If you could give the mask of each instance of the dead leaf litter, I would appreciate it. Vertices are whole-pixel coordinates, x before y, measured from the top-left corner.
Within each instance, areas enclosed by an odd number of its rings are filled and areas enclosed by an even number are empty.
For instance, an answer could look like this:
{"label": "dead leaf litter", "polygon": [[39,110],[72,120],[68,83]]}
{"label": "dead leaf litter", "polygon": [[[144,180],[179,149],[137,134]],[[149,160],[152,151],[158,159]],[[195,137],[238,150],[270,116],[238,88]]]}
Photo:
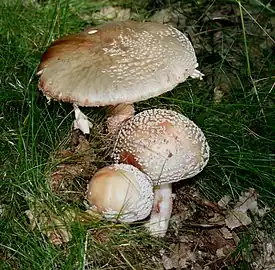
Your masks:
{"label": "dead leaf litter", "polygon": [[262,217],[263,212],[266,213],[268,209],[260,208],[258,204],[258,195],[255,190],[251,188],[247,191],[241,194],[238,201],[234,203],[230,196],[226,195],[217,203],[206,200],[195,187],[184,186],[176,191],[176,199],[174,203],[173,215],[167,237],[169,244],[169,249],[161,250],[162,262],[164,269],[220,269],[229,265],[235,265],[238,260],[245,260],[256,269],[274,269],[275,257],[274,249],[275,245],[274,239],[263,230],[256,227],[256,236],[253,240],[250,246],[250,252],[253,256],[253,259],[242,251],[240,251],[237,256],[232,256],[241,244],[242,239],[240,235],[248,229],[255,217]]}

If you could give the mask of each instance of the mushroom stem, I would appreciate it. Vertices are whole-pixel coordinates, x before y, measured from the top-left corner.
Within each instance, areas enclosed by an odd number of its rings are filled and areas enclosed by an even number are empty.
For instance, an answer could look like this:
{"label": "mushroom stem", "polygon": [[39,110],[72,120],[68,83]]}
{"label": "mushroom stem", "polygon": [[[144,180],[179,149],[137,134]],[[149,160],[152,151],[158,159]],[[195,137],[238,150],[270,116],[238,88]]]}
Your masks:
{"label": "mushroom stem", "polygon": [[87,116],[83,113],[81,111],[77,105],[75,104],[73,104],[75,115],[74,125],[74,129],[80,129],[83,133],[84,134],[90,134],[90,128],[92,127],[92,123],[89,121]]}
{"label": "mushroom stem", "polygon": [[149,222],[145,224],[145,226],[149,231],[151,235],[158,237],[164,237],[167,231],[172,211],[173,202],[172,185],[170,184],[162,184],[155,189],[154,194],[154,199],[153,208],[151,213]]}
{"label": "mushroom stem", "polygon": [[110,134],[115,135],[118,133],[123,122],[124,122],[133,116],[134,116],[135,111],[134,106],[133,104],[119,104],[115,106],[109,106],[109,116],[107,119],[107,129]]}

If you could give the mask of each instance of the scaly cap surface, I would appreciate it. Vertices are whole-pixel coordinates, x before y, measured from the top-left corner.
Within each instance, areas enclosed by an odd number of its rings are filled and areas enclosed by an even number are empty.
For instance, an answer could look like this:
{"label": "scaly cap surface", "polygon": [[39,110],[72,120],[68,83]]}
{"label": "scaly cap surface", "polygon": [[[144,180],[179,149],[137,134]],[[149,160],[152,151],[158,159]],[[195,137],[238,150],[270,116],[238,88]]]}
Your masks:
{"label": "scaly cap surface", "polygon": [[175,182],[192,177],[199,173],[206,165],[209,159],[209,146],[203,133],[197,125],[185,116],[174,111],[161,109],[152,109],[141,112],[130,119],[121,127],[112,155],[115,161],[134,165],[148,175],[153,181],[155,185]]}
{"label": "scaly cap surface", "polygon": [[143,22],[128,21],[124,22],[115,22],[91,28],[78,34],[65,37],[53,43],[43,55],[37,73],[40,77],[39,88],[47,97],[61,101],[74,103],[81,106],[98,106],[115,105],[121,103],[129,104],[157,96],[171,90],[178,84],[186,80],[189,76],[201,78],[202,74],[196,69],[198,65],[192,44],[183,33],[171,26],[150,22]]}

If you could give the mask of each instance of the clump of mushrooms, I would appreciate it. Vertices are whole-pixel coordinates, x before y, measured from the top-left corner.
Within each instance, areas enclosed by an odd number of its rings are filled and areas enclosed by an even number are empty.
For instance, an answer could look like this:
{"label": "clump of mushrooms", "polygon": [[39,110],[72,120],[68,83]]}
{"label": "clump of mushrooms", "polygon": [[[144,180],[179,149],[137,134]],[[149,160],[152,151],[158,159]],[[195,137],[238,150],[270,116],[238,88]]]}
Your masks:
{"label": "clump of mushrooms", "polygon": [[89,133],[89,122],[86,116],[79,110],[78,106],[118,106],[108,120],[109,131],[114,134],[119,130],[120,123],[131,117],[134,113],[133,103],[153,97],[171,90],[178,84],[184,81],[189,77],[196,78],[202,78],[203,74],[197,70],[198,64],[192,44],[185,35],[172,26],[158,23],[146,22],[124,21],[126,22],[114,22],[90,28],[80,33],[61,38],[53,43],[43,55],[37,73],[40,77],[39,88],[49,99],[73,103],[75,110],[76,118],[74,125],[85,133]]}
{"label": "clump of mushrooms", "polygon": [[154,203],[151,215],[150,220],[146,225],[151,234],[158,236],[164,236],[167,230],[172,210],[172,190],[171,183],[192,177],[201,172],[206,165],[209,159],[209,146],[203,133],[197,125],[185,116],[171,110],[159,109],[152,109],[141,112],[130,119],[121,127],[112,155],[115,161],[133,165],[148,175],[156,186],[154,198]]}
{"label": "clump of mushrooms", "polygon": [[91,206],[91,210],[102,214],[107,220],[116,220],[128,223],[144,219],[150,214],[153,204],[153,184],[149,177],[132,165],[124,164],[113,164],[115,165],[108,166],[101,169],[93,176],[88,185],[87,196],[88,201]]}

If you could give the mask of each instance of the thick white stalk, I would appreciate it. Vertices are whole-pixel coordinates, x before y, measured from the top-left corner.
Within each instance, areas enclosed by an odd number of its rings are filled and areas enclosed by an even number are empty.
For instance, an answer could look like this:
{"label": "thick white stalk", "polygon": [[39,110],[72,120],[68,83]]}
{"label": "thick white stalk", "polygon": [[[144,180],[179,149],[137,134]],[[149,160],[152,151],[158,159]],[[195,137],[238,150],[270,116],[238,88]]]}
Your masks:
{"label": "thick white stalk", "polygon": [[153,208],[151,213],[149,222],[145,224],[146,227],[149,231],[151,235],[158,237],[164,237],[167,231],[172,211],[173,202],[172,185],[170,184],[163,184],[159,186],[154,190],[154,201]]}

